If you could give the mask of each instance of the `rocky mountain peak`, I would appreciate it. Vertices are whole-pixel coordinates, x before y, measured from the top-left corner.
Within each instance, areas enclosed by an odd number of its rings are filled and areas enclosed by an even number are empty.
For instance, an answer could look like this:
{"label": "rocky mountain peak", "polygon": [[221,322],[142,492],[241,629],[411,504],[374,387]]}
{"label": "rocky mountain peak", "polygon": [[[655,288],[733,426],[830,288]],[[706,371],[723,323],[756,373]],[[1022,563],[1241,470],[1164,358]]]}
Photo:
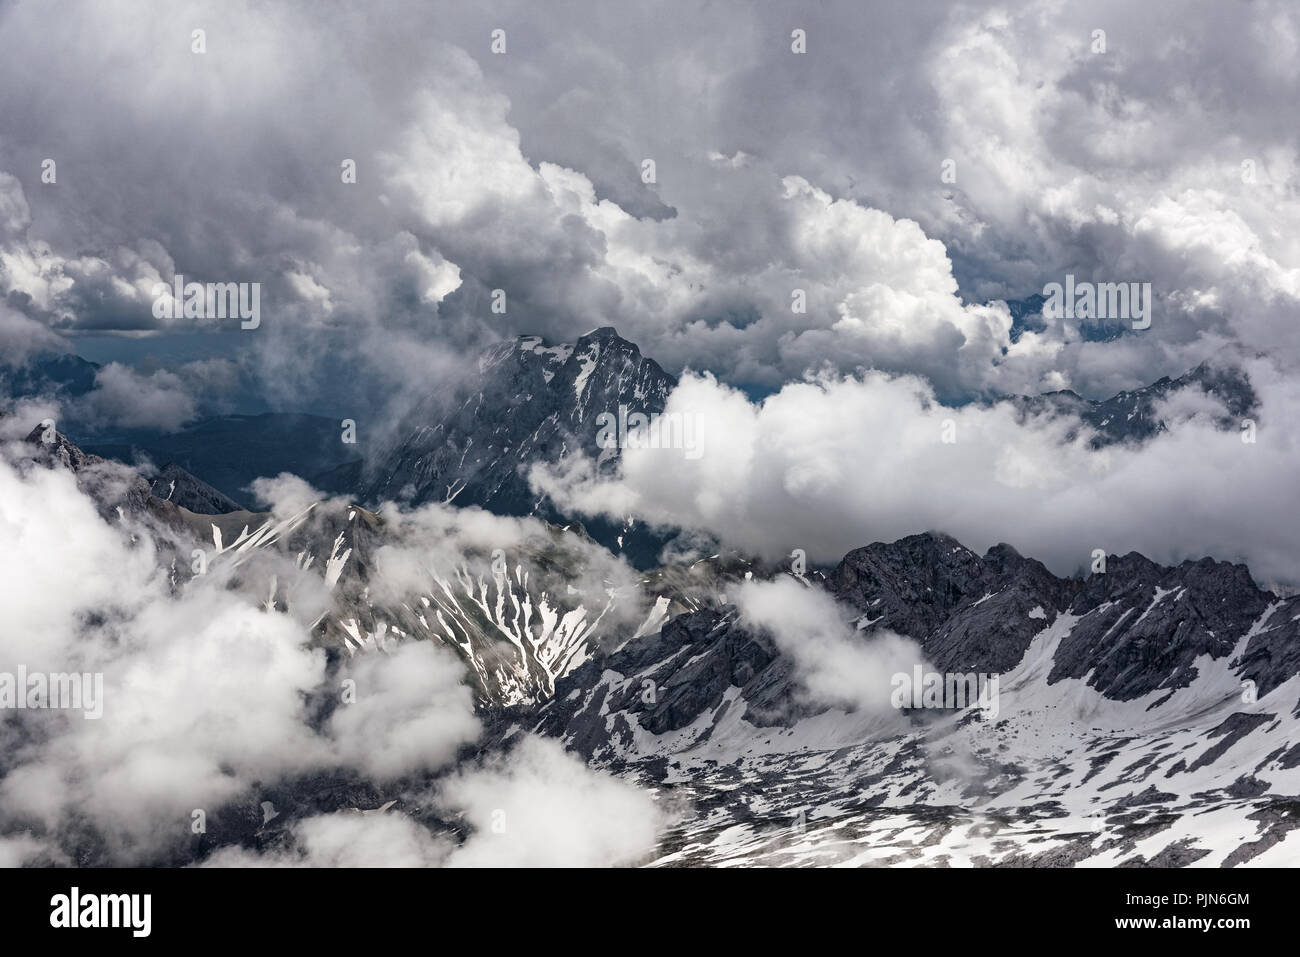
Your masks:
{"label": "rocky mountain peak", "polygon": [[450,392],[436,391],[419,404],[401,428],[401,438],[379,461],[361,496],[367,500],[400,499],[415,503],[438,501],[481,506],[499,514],[559,517],[529,487],[527,473],[533,464],[558,465],[583,454],[606,469],[614,468],[621,450],[600,448],[597,443],[601,414],[619,415],[620,407],[648,414],[662,411],[676,380],[610,327],[601,327],[578,338],[575,343],[554,345],[535,335],[496,344],[484,353],[475,376]]}

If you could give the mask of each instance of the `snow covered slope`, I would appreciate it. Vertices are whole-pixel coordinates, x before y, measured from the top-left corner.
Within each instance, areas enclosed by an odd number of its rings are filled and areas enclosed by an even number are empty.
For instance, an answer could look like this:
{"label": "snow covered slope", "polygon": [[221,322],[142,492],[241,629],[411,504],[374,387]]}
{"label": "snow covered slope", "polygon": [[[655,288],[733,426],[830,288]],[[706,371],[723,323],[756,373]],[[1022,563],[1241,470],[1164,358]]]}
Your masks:
{"label": "snow covered slope", "polygon": [[695,612],[578,669],[558,683],[554,700],[540,709],[533,725],[598,764],[636,775],[690,810],[664,845],[659,864],[794,863],[893,864],[1224,864],[1300,862],[1300,640],[1300,598],[1280,599],[1256,588],[1244,567],[1206,561],[1166,569],[1137,556],[1111,557],[1106,572],[1083,581],[1059,578],[1003,545],[980,557],[944,535],[923,535],[850,553],[827,582],[865,645],[881,639],[885,627],[917,640],[926,670],[998,675],[998,712],[987,716],[978,708],[909,711],[901,723],[868,708],[852,711],[811,705],[789,657],[765,630],[743,627],[734,608]]}
{"label": "snow covered slope", "polygon": [[[1106,557],[1105,572],[1064,579],[1004,544],[979,555],[946,535],[929,533],[855,549],[827,574],[800,578],[730,555],[640,574],[593,542],[582,529],[443,506],[373,512],[343,500],[280,502],[274,512],[200,515],[152,495],[146,481],[86,455],[60,435],[45,443],[33,433],[32,460],[73,470],[106,517],[149,519],[171,535],[175,588],[193,574],[215,574],[259,596],[267,612],[310,608],[311,638],[339,657],[385,653],[404,641],[439,641],[459,653],[487,729],[483,746],[490,750],[525,730],[556,738],[591,765],[651,786],[675,820],[653,864],[1242,865],[1300,862],[1300,599],[1259,589],[1244,566],[1205,559],[1168,568],[1136,554]],[[996,707],[892,708],[890,673],[852,666],[892,642],[892,667],[997,678]],[[810,682],[800,641],[821,640],[829,628],[852,654],[833,660],[858,691],[857,705],[827,705]],[[818,616],[769,626],[745,611],[745,590],[775,583],[818,597]],[[367,801],[397,798],[369,785]],[[191,545],[202,553],[201,571],[190,563]]]}

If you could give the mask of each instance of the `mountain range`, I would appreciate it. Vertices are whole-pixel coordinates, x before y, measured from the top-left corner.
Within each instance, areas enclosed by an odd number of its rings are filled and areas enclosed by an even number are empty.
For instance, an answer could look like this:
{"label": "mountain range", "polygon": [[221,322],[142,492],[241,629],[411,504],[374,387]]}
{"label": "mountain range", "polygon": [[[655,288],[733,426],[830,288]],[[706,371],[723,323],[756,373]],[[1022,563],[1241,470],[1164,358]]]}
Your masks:
{"label": "mountain range", "polygon": [[[1106,556],[1099,570],[1062,578],[1004,543],[979,554],[937,530],[854,549],[833,567],[805,572],[730,552],[639,570],[529,492],[523,472],[533,461],[558,462],[580,450],[616,469],[618,452],[594,447],[595,416],[619,403],[660,411],[675,380],[609,328],[562,347],[531,337],[500,344],[482,358],[478,387],[433,395],[412,416],[359,495],[308,503],[290,514],[251,512],[175,464],[149,480],[102,481],[112,464],[38,428],[27,439],[33,461],[73,471],[110,521],[122,508],[155,521],[175,535],[174,577],[183,588],[191,543],[201,546],[211,567],[230,566],[281,612],[297,600],[294,582],[263,577],[262,556],[286,556],[329,589],[331,605],[312,627],[312,639],[340,661],[412,641],[440,641],[461,657],[492,748],[506,748],[523,730],[555,738],[587,763],[652,787],[675,814],[651,864],[1228,865],[1269,862],[1300,822],[1300,599],[1261,590],[1245,566],[1206,558],[1165,567],[1135,553]],[[797,622],[797,633],[835,630],[841,645],[909,672],[997,676],[996,706],[888,707],[890,673],[861,672],[861,701],[827,703],[791,636],[745,612],[747,589],[781,584],[821,602],[821,618]],[[370,507],[390,497],[452,517],[467,506],[536,519],[533,531],[507,548],[463,547],[430,556],[413,580],[387,581],[379,552],[409,539],[404,512]],[[422,813],[398,792],[313,779],[276,785],[277,821],[263,824],[254,812],[227,815],[212,841],[275,842],[298,816],[358,802],[394,803],[391,813]],[[1204,368],[1094,407],[1097,430],[1112,441],[1139,441],[1163,428],[1152,403],[1179,387],[1221,391],[1229,408],[1249,409],[1249,382]]]}

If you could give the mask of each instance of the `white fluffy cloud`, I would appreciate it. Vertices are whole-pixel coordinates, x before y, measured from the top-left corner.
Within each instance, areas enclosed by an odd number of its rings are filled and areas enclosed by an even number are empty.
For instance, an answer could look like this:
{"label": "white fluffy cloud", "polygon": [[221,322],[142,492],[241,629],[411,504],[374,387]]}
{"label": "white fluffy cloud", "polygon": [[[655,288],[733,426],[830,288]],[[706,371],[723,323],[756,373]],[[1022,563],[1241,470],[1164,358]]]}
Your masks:
{"label": "white fluffy cloud", "polygon": [[[263,281],[268,318],[251,355],[266,389],[283,401],[330,389],[358,406],[457,373],[457,354],[499,334],[538,333],[564,340],[611,321],[669,367],[706,368],[730,382],[775,389],[813,366],[923,374],[943,397],[1070,386],[1095,396],[1185,371],[1227,342],[1288,355],[1296,352],[1300,254],[1295,145],[1272,120],[1299,92],[1284,52],[1298,25],[1286,4],[1260,2],[1227,18],[1216,4],[1141,11],[1115,0],[1082,12],[1032,0],[987,10],[893,10],[869,32],[848,28],[866,14],[847,2],[802,12],[809,53],[790,53],[788,14],[734,4],[627,24],[514,4],[494,11],[455,10],[456,32],[445,30],[449,11],[396,2],[391,17],[360,23],[344,13],[235,4],[206,11],[208,58],[189,52],[192,15],[181,9],[128,31],[113,4],[86,5],[78,57],[54,56],[27,8],[6,10],[0,61],[16,73],[42,62],[41,97],[3,100],[0,280],[27,312],[56,327],[136,329],[152,325],[147,292],[158,277]],[[981,300],[1030,294],[1067,272],[1089,279],[1151,281],[1158,315],[1147,332],[1097,343],[1064,320],[1010,344],[1008,313]],[[179,114],[193,129],[219,130],[229,147],[215,163],[204,136],[172,136]],[[341,381],[320,372],[342,346],[365,371]],[[485,37],[506,22],[512,52],[494,57]],[[60,154],[57,186],[38,179],[45,152]],[[499,287],[510,295],[507,314],[491,313],[487,294]],[[656,182],[640,182],[643,159],[656,160]],[[693,111],[646,109],[654,103],[697,103]],[[793,289],[807,293],[807,312],[791,311]],[[356,161],[357,183],[342,182],[341,163]],[[1092,32],[1106,29],[1106,52],[1093,52]],[[944,159],[955,161],[956,182],[939,178]],[[861,105],[850,117],[834,106],[846,99]],[[166,135],[172,150],[146,148]],[[94,101],[93,115],[67,106]]]}
{"label": "white fluffy cloud", "polygon": [[380,780],[436,769],[452,762],[460,745],[477,739],[481,727],[474,713],[471,690],[462,682],[463,670],[451,651],[428,642],[406,642],[387,655],[364,655],[354,660],[347,674],[356,699],[334,712],[329,728],[343,761]]}
{"label": "white fluffy cloud", "polygon": [[[94,827],[118,860],[143,859],[184,843],[194,808],[214,812],[259,781],[272,781],[308,770],[351,766],[380,779],[435,770],[451,762],[460,746],[478,738],[479,728],[460,662],[447,650],[423,644],[354,661],[355,704],[339,707],[327,729],[316,730],[304,699],[309,693],[339,693],[327,683],[326,655],[307,640],[322,597],[308,594],[290,559],[264,555],[233,578],[220,565],[174,589],[155,535],[146,526],[121,527],[104,520],[67,471],[35,468],[22,473],[0,460],[0,523],[9,530],[0,558],[0,575],[10,592],[0,656],[7,672],[21,665],[31,673],[102,673],[102,717],[93,720],[76,711],[10,711],[4,729],[0,826],[7,833],[33,828],[57,835],[79,821]],[[295,601],[287,614],[262,608],[266,579],[295,584]]]}
{"label": "white fluffy cloud", "polygon": [[634,864],[651,853],[666,817],[649,794],[630,783],[590,770],[580,759],[566,753],[556,741],[529,736],[520,742],[508,758],[488,759],[483,765],[459,772],[441,787],[441,801],[460,812],[475,831],[448,863],[463,867],[538,866],[596,867]]}
{"label": "white fluffy cloud", "polygon": [[[21,664],[30,671],[103,673],[103,718],[86,720],[79,712],[27,711],[5,725],[5,774],[0,784],[6,830],[31,822],[55,832],[76,818],[89,822],[125,857],[176,842],[192,809],[217,806],[263,775],[306,766],[325,757],[305,725],[301,695],[323,679],[324,656],[304,645],[301,624],[286,616],[268,615],[211,579],[173,596],[152,539],[146,534],[131,540],[104,521],[66,472],[35,469],[23,478],[7,463],[0,463],[0,509],[11,532],[0,559],[0,575],[13,590],[5,608],[9,621],[0,655],[9,670]],[[175,822],[171,837],[161,821]]]}
{"label": "white fluffy cloud", "polygon": [[381,813],[339,812],[334,814],[315,816],[296,823],[292,829],[294,844],[292,848],[263,853],[236,847],[221,848],[202,863],[206,867],[380,867],[413,868],[443,866],[451,850],[451,841],[435,836],[415,821],[399,813]]}
{"label": "white fluffy cloud", "polygon": [[844,618],[845,611],[829,594],[786,577],[766,582],[745,582],[734,598],[743,625],[769,633],[782,652],[794,663],[795,675],[811,703],[821,706],[841,708],[901,723],[903,719],[890,702],[893,675],[910,674],[914,666],[926,664],[919,644],[891,632],[874,632],[869,638],[858,634]]}
{"label": "white fluffy cloud", "polygon": [[469,838],[458,844],[451,833],[434,834],[401,812],[342,812],[312,817],[292,824],[288,846],[262,853],[240,848],[223,848],[203,862],[208,867],[605,867],[635,864],[651,853],[669,817],[654,798],[638,786],[592,769],[551,740],[526,736],[509,752],[463,768],[442,782],[428,798],[469,827]]}
{"label": "white fluffy cloud", "polygon": [[860,378],[826,377],[789,386],[758,404],[710,377],[686,377],[670,398],[667,413],[697,416],[701,454],[692,460],[676,449],[625,449],[621,478],[599,481],[589,469],[558,475],[537,467],[532,480],[564,505],[579,511],[637,516],[651,522],[707,529],[729,544],[776,558],[802,547],[816,560],[835,562],[852,548],[929,529],[943,530],[978,550],[1005,541],[1067,575],[1083,565],[1096,547],[1118,555],[1134,549],[1156,560],[1174,562],[1206,556],[1246,561],[1261,582],[1298,585],[1300,518],[1286,503],[1300,464],[1300,446],[1287,425],[1300,411],[1300,385],[1265,359],[1245,364],[1264,408],[1255,443],[1243,442],[1241,431],[1220,431],[1208,410],[1222,410],[1216,400],[1180,398],[1165,409],[1171,429],[1141,446],[1089,447],[1090,429],[1069,417],[1019,419],[1010,405],[943,407],[924,380],[873,373]]}
{"label": "white fluffy cloud", "polygon": [[96,371],[94,389],[81,401],[85,412],[93,421],[110,422],[121,428],[153,428],[165,431],[176,431],[196,417],[197,403],[180,375],[164,370],[157,370],[149,374],[142,374],[127,366],[114,361]]}
{"label": "white fluffy cloud", "polygon": [[[462,749],[478,740],[482,730],[462,663],[450,649],[432,642],[406,642],[384,651],[353,656],[336,671],[310,639],[311,626],[328,606],[328,589],[287,555],[258,549],[234,565],[212,561],[206,573],[176,584],[167,556],[172,533],[129,514],[108,521],[67,470],[19,465],[23,455],[11,446],[0,460],[0,526],[7,530],[0,556],[0,580],[6,581],[6,626],[0,634],[0,672],[102,674],[102,694],[90,719],[77,710],[6,710],[0,737],[0,862],[57,861],[91,838],[111,862],[136,863],[165,859],[190,845],[193,810],[213,815],[232,802],[256,800],[257,789],[308,774],[347,770],[378,785],[427,780],[455,765]],[[529,738],[510,751],[460,770],[430,798],[466,823],[471,837],[449,857],[455,842],[403,817],[342,812],[293,822],[293,849],[261,857],[234,848],[219,852],[212,863],[355,866],[449,863],[622,864],[651,849],[662,821],[654,801],[637,787],[589,770],[552,742]],[[436,560],[460,565],[487,545],[524,548],[546,538],[536,523],[435,507],[412,513],[393,513],[388,565],[433,555],[407,539],[436,526],[443,529]],[[277,517],[289,517],[310,489],[284,476],[259,485]],[[618,563],[606,554],[604,564],[587,568],[585,587],[611,587]],[[130,471],[110,464],[80,481],[123,484]],[[504,807],[509,815],[509,840],[497,841],[493,814]],[[267,586],[280,585],[280,611],[267,607]],[[338,702],[323,723],[313,701]],[[175,541],[183,557],[194,543]]]}

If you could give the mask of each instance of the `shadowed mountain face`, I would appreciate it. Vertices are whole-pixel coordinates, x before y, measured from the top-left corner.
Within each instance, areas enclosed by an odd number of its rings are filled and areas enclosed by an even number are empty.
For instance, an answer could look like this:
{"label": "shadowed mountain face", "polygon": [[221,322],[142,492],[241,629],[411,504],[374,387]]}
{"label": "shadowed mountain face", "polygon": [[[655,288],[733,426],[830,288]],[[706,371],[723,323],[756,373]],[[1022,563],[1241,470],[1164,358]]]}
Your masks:
{"label": "shadowed mountain face", "polygon": [[[618,467],[619,448],[603,449],[598,444],[602,415],[661,413],[676,380],[608,326],[584,335],[571,345],[549,345],[536,336],[500,343],[479,359],[478,376],[467,386],[433,392],[409,415],[395,446],[378,457],[358,496],[364,501],[444,502],[463,507],[477,505],[500,515],[534,515],[557,523],[565,520],[545,497],[529,490],[528,471],[535,464],[562,465],[580,454],[592,459],[606,475]],[[614,523],[598,518],[583,521],[587,530],[597,541],[623,554],[640,567],[653,566],[665,540],[635,523]]]}
{"label": "shadowed mountain face", "polygon": [[1202,656],[1225,658],[1275,598],[1257,587],[1245,566],[1206,559],[1167,569],[1136,553],[1106,558],[1106,572],[1083,579],[1058,579],[1037,561],[1023,558],[1010,545],[998,545],[981,558],[946,536],[922,534],[888,545],[878,544],[849,553],[829,579],[832,592],[864,613],[858,624],[866,630],[887,629],[919,640],[928,659],[942,671],[1006,671],[1021,659],[1043,623],[1064,614],[1080,619],[1060,645],[1050,679],[1077,678],[1109,697],[1124,701],[1141,697],[1159,688],[1180,688],[1196,676],[1195,661]]}
{"label": "shadowed mountain face", "polygon": [[540,511],[540,499],[528,489],[527,470],[535,462],[559,464],[581,451],[611,469],[620,451],[598,447],[599,417],[606,412],[617,416],[621,405],[631,412],[661,413],[676,380],[608,326],[584,335],[571,345],[548,346],[539,337],[525,337],[495,346],[479,360],[479,378],[470,388],[431,394],[409,417],[402,440],[377,464],[377,476],[367,487],[365,497],[371,500],[400,499],[418,503],[434,501],[481,506],[498,514],[525,515]]}
{"label": "shadowed mountain face", "polygon": [[[1205,560],[1164,568],[1136,554],[1108,557],[1105,573],[1063,580],[1003,544],[980,556],[945,535],[931,533],[858,549],[846,556],[825,582],[865,650],[894,630],[919,644],[914,666],[944,676],[997,677],[992,714],[975,705],[906,711],[828,708],[811,701],[796,663],[763,628],[746,624],[725,604],[672,618],[660,630],[593,658],[557,682],[554,698],[522,723],[557,737],[592,763],[643,776],[697,809],[664,842],[658,864],[780,863],[1102,865],[1236,864],[1287,860],[1279,846],[1300,823],[1295,811],[1300,780],[1300,597],[1281,600],[1258,589],[1243,566]],[[891,700],[886,678],[863,673],[878,703]]]}
{"label": "shadowed mountain face", "polygon": [[250,498],[249,485],[253,480],[286,472],[309,479],[357,458],[355,445],[344,444],[339,420],[313,415],[282,413],[264,413],[253,415],[238,414],[203,419],[176,433],[160,433],[139,429],[110,433],[87,445],[87,451],[128,464],[147,459],[157,463],[169,463],[198,478],[233,503]]}
{"label": "shadowed mountain face", "polygon": [[1008,399],[1024,414],[1075,415],[1096,432],[1090,444],[1095,448],[1126,442],[1141,442],[1167,430],[1167,424],[1161,419],[1159,405],[1184,389],[1216,400],[1225,410],[1218,416],[1217,427],[1227,430],[1240,428],[1242,420],[1258,413],[1258,398],[1246,375],[1235,367],[1203,363],[1178,378],[1164,377],[1143,388],[1119,393],[1105,400],[1087,400],[1069,390]]}
{"label": "shadowed mountain face", "polygon": [[168,463],[160,471],[151,484],[151,493],[158,498],[169,501],[197,514],[220,514],[241,511],[244,507],[214,488],[173,463]]}
{"label": "shadowed mountain face", "polygon": [[[1205,559],[1172,567],[1160,566],[1135,553],[1108,557],[1105,571],[1082,579],[1060,578],[1003,543],[981,557],[945,534],[927,533],[851,551],[828,576],[823,588],[838,600],[842,614],[865,644],[887,631],[914,639],[927,666],[941,672],[1004,674],[1015,671],[1046,634],[1055,630],[1042,679],[1045,686],[1076,682],[1098,701],[1145,701],[1153,712],[1209,674],[1232,672],[1230,692],[1235,696],[1248,680],[1264,695],[1300,677],[1300,655],[1279,652],[1300,645],[1300,596],[1282,600],[1257,588],[1244,566]],[[797,721],[808,714],[789,663],[761,632],[739,627],[736,608],[720,604],[674,618],[653,638],[629,643],[608,657],[599,656],[571,678],[580,685],[607,685],[613,697],[587,694],[548,706],[547,723],[556,733],[567,734],[589,709],[602,716],[597,734],[588,729],[583,739],[595,749],[620,750],[620,738],[604,719],[616,713],[656,734],[696,724],[703,731],[723,707],[759,714],[763,726],[782,714]],[[637,682],[615,691],[608,672],[654,674],[661,691],[653,705],[641,700]],[[560,682],[556,698],[564,698],[565,682]]]}
{"label": "shadowed mountain face", "polygon": [[18,367],[7,367],[0,361],[0,393],[16,398],[29,396],[52,395],[68,397],[84,395],[93,388],[99,365],[70,354],[45,354],[34,356]]}

